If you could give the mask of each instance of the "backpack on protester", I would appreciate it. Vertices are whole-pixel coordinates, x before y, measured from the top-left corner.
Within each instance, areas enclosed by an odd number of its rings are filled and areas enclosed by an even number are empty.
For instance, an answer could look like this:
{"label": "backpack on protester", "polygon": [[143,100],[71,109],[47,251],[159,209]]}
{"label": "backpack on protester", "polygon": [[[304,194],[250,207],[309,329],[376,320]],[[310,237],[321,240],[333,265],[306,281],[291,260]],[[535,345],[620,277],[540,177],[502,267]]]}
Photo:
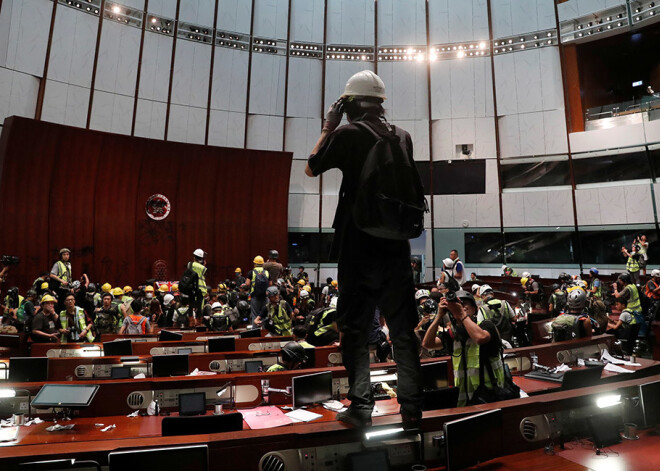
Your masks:
{"label": "backpack on protester", "polygon": [[552,334],[554,342],[569,340],[579,337],[580,322],[585,316],[578,316],[570,314],[562,314],[555,319],[551,324]]}
{"label": "backpack on protester", "polygon": [[255,270],[253,294],[259,296],[266,296],[266,291],[269,286],[269,279],[266,273],[267,273],[265,269],[257,273]]}
{"label": "backpack on protester", "polygon": [[459,283],[450,273],[445,270],[441,270],[446,276],[446,278],[444,282],[443,282],[448,289],[452,292],[456,292],[460,290],[461,290],[460,284]]}
{"label": "backpack on protester", "polygon": [[193,297],[195,294],[199,284],[199,276],[189,265],[184,272],[180,279],[178,284],[180,292],[188,296]]}
{"label": "backpack on protester", "polygon": [[364,121],[355,121],[354,124],[375,136],[377,140],[368,153],[359,177],[352,214],[356,227],[362,231],[375,237],[396,240],[407,240],[419,237],[424,229],[424,213],[428,211],[428,206],[419,174],[411,156],[407,155],[405,134],[392,125],[393,132],[388,136],[382,136]]}
{"label": "backpack on protester", "polygon": [[130,320],[126,327],[125,334],[132,335],[144,335],[146,331],[146,317],[130,315],[126,317]]}

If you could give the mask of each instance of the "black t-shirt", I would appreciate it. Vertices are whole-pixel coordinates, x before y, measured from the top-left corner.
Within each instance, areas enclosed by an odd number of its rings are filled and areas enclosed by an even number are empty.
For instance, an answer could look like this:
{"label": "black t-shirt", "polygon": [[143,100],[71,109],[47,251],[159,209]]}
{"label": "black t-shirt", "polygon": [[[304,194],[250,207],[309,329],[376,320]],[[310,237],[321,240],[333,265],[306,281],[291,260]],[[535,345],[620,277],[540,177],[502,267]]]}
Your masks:
{"label": "black t-shirt", "polygon": [[480,345],[480,358],[483,359],[488,358],[499,357],[500,353],[501,345],[501,340],[500,335],[495,325],[492,321],[488,320],[484,320],[478,326],[490,333],[490,341],[484,344]]}
{"label": "black t-shirt", "polygon": [[[57,331],[56,325],[54,320],[52,316],[48,317],[41,311],[32,319],[32,333],[36,330],[49,334],[56,333]],[[32,335],[33,342],[49,342],[50,340],[41,336],[37,335]]]}

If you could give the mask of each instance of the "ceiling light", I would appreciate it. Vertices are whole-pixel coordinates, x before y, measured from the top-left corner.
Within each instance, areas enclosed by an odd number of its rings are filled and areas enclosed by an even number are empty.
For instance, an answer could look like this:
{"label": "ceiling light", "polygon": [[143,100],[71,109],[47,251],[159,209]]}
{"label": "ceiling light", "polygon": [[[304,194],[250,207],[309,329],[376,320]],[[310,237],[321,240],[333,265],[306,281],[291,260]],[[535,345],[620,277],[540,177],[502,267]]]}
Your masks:
{"label": "ceiling light", "polygon": [[459,51],[457,55],[458,58],[463,58],[465,55],[466,54],[462,51]]}
{"label": "ceiling light", "polygon": [[116,5],[112,7],[112,11],[116,14],[120,14],[121,12],[121,8],[118,6]]}
{"label": "ceiling light", "polygon": [[480,44],[479,42],[479,47],[480,49],[484,49],[486,46],[487,45],[483,42],[481,42]]}

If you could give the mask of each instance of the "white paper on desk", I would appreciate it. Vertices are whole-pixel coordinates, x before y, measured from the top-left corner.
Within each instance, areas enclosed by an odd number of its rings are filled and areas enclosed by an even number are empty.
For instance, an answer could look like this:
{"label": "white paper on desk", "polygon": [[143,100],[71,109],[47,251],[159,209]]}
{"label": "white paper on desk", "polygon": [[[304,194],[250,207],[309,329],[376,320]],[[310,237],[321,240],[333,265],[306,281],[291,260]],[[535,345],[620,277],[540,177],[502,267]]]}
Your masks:
{"label": "white paper on desk", "polygon": [[562,363],[562,364],[557,367],[556,367],[555,371],[558,372],[563,372],[571,370],[572,369],[568,366]]}
{"label": "white paper on desk", "polygon": [[316,419],[322,417],[322,415],[307,411],[303,409],[297,409],[292,411],[284,414],[295,421],[304,422],[308,422]]}
{"label": "white paper on desk", "polygon": [[629,361],[618,359],[611,356],[611,355],[606,348],[602,353],[601,360],[602,361],[608,362],[616,365],[637,366],[643,366],[639,363],[636,363]]}
{"label": "white paper on desk", "polygon": [[606,363],[604,370],[617,373],[635,373],[632,371],[613,364],[611,363]]}
{"label": "white paper on desk", "polygon": [[37,417],[35,418],[30,420],[25,423],[24,426],[30,426],[34,424],[39,424],[43,422],[44,421]]}
{"label": "white paper on desk", "polygon": [[335,400],[331,400],[331,401],[324,402],[323,405],[326,409],[334,411],[339,411],[345,407],[341,402]]}
{"label": "white paper on desk", "polygon": [[4,427],[0,428],[0,442],[4,442],[11,441],[15,440],[18,434],[19,428],[18,426],[12,426],[8,427]]}
{"label": "white paper on desk", "polygon": [[140,373],[136,375],[132,378],[135,379],[142,379],[146,378],[146,377],[144,373]]}
{"label": "white paper on desk", "polygon": [[139,413],[139,409],[138,411],[136,411],[127,415],[127,417],[137,417]]}

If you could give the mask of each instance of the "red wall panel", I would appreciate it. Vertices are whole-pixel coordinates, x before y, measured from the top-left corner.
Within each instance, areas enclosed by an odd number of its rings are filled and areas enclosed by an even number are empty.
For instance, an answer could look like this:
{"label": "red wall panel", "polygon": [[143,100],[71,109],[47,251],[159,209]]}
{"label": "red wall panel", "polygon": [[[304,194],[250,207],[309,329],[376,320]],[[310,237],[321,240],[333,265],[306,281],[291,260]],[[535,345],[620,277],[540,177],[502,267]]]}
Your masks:
{"label": "red wall panel", "polygon": [[[0,143],[0,225],[0,253],[21,256],[21,264],[11,269],[8,284],[27,288],[40,270],[49,270],[63,245],[72,249],[74,277],[87,272],[92,280],[113,285],[140,284],[152,276],[152,263],[158,259],[167,261],[169,278],[175,279],[182,273],[184,264],[192,258],[192,251],[200,247],[209,253],[207,281],[212,284],[231,275],[237,265],[247,271],[255,254],[266,255],[268,249],[277,248],[286,262],[288,192],[291,161],[290,153],[210,147],[122,136],[13,117],[6,119]],[[148,197],[157,193],[165,195],[173,206],[168,218],[156,222],[147,216],[145,207]]]}

